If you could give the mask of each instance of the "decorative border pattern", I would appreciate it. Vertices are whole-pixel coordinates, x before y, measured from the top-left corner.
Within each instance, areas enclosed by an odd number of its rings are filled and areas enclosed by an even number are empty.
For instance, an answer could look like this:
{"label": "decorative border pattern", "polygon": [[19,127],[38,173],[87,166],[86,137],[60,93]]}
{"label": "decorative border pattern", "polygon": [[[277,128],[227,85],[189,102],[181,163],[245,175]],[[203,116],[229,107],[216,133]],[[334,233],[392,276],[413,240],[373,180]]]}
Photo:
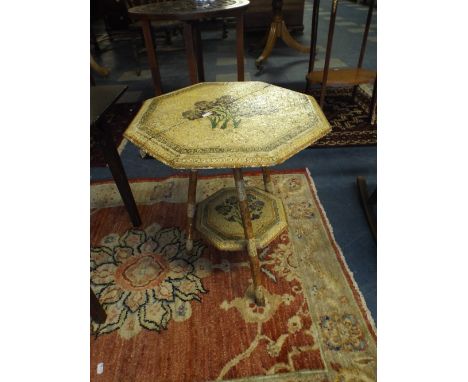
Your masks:
{"label": "decorative border pattern", "polygon": [[[152,156],[173,168],[183,169],[194,168],[231,168],[265,166],[272,166],[281,163],[327,134],[331,131],[331,126],[313,97],[299,93],[307,106],[306,118],[310,118],[310,122],[300,125],[296,125],[296,131],[288,131],[282,136],[277,137],[274,142],[270,142],[256,146],[231,148],[227,147],[218,147],[191,149],[171,142],[160,132],[154,133],[145,128],[151,115],[155,110],[159,101],[163,98],[176,95],[198,86],[221,86],[226,83],[204,83],[190,86],[146,101],[133,121],[124,134],[126,138]],[[264,84],[267,85],[256,92],[275,85]]]}

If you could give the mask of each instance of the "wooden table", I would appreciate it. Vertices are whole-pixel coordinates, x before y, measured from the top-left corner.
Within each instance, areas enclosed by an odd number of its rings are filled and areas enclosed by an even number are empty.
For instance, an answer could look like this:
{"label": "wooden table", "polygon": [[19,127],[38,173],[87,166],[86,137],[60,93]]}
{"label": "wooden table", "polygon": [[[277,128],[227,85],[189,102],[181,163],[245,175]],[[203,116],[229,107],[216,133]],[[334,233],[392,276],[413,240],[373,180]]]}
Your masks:
{"label": "wooden table", "polygon": [[184,24],[184,35],[190,79],[192,84],[204,81],[204,74],[202,48],[199,24],[199,19],[218,17],[237,17],[236,31],[237,47],[237,65],[238,81],[244,81],[244,12],[249,4],[249,0],[173,0],[147,4],[131,8],[128,11],[130,16],[141,21],[144,38],[156,96],[162,94],[161,81],[158,62],[152,35],[150,21],[155,20],[181,20]]}
{"label": "wooden table", "polygon": [[[243,248],[247,247],[252,275],[256,304],[264,305],[257,252],[258,243],[255,237],[248,205],[247,194],[241,168],[252,167],[262,167],[265,190],[273,195],[273,185],[268,167],[281,163],[328,133],[331,127],[313,97],[261,82],[232,82],[228,83],[202,83],[147,100],[125,133],[125,137],[152,156],[173,168],[190,169],[187,212],[187,250],[191,251],[193,244],[193,230],[196,207],[197,170],[211,168],[231,168],[234,174],[240,219],[244,230]],[[270,197],[271,204],[278,206],[282,202]],[[273,238],[270,233],[263,243]],[[257,197],[262,198],[262,193],[256,192]]]}
{"label": "wooden table", "polygon": [[128,86],[118,85],[108,85],[104,86],[92,86],[90,89],[90,125],[97,133],[99,145],[103,151],[104,157],[108,165],[123,201],[132,222],[133,226],[139,226],[141,222],[140,216],[119,155],[116,148],[109,130],[104,128],[101,123],[101,118],[107,111],[121,96],[126,90]]}

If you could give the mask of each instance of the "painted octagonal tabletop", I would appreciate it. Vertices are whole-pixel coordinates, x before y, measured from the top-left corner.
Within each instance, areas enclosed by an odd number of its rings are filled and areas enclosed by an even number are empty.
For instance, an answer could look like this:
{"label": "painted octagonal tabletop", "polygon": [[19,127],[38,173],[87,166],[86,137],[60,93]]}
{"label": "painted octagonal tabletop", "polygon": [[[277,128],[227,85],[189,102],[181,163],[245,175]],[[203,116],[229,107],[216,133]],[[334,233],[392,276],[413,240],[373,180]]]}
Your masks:
{"label": "painted octagonal tabletop", "polygon": [[330,125],[313,97],[269,84],[254,81],[250,82],[225,82],[201,83],[146,100],[138,113],[124,134],[126,138],[155,158],[174,168],[229,168],[269,166],[281,163],[331,131]]}

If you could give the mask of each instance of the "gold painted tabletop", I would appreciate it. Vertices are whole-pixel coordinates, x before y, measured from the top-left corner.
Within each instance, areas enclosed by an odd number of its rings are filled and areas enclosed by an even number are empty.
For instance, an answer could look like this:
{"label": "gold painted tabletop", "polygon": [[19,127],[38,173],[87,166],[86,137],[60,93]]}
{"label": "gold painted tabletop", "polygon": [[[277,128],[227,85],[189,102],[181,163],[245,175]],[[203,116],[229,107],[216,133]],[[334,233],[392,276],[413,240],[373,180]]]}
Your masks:
{"label": "gold painted tabletop", "polygon": [[281,163],[330,132],[331,127],[314,98],[310,96],[266,83],[252,81],[248,82],[211,82],[201,83],[146,100],[138,113],[124,134],[126,138],[155,158],[174,168],[186,169],[209,168],[229,168],[271,166]]}

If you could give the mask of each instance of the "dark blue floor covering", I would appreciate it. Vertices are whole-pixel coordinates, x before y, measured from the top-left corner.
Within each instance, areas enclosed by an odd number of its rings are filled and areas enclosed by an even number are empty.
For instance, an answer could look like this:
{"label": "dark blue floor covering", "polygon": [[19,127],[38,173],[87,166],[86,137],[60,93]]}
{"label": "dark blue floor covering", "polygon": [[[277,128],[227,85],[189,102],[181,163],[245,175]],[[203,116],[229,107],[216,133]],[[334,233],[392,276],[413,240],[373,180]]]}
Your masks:
{"label": "dark blue floor covering", "polygon": [[[377,320],[376,287],[377,264],[376,247],[360,204],[355,178],[360,175],[367,177],[370,190],[376,187],[376,146],[363,147],[333,148],[316,148],[303,151],[275,168],[284,169],[309,168],[317,188],[318,194],[333,228],[335,237],[356,280],[374,319]],[[105,41],[101,46],[106,50],[95,58],[112,70],[110,78],[96,80],[98,84],[126,84],[130,87],[120,102],[129,102],[146,99],[153,96],[146,58],[144,54],[140,57],[143,73],[139,78],[135,73],[136,65],[128,42],[110,44]],[[246,71],[252,80],[261,80],[296,90],[304,89],[304,80],[308,64],[308,56],[292,50],[279,42],[265,65],[264,71],[258,75],[253,62],[259,53],[259,49],[246,52]],[[339,66],[354,66],[357,60],[362,33],[356,32],[365,22],[366,8],[350,2],[341,1],[338,14],[341,23],[350,24],[336,27],[333,51],[334,63]],[[205,70],[208,81],[226,80],[231,74],[235,78],[235,30],[230,30],[227,40],[221,40],[219,32],[203,32]],[[141,159],[137,149],[129,142],[122,154],[122,160],[129,178],[148,177],[164,177],[178,172],[152,159]],[[185,56],[185,51],[162,52],[159,56],[164,90],[168,91],[189,85]],[[325,48],[330,0],[322,0],[321,5],[318,45]],[[306,1],[304,20],[305,33],[295,37],[308,46],[310,38],[311,1]],[[376,41],[369,41],[364,66],[371,69],[376,69]],[[94,167],[91,171],[91,180],[111,178],[109,169]],[[247,34],[246,46],[257,41],[259,36]],[[374,15],[370,37],[376,38],[376,16]],[[319,52],[318,63],[323,62],[324,48]],[[98,23],[95,27],[98,35],[102,28]],[[206,172],[213,174],[215,170]]]}

